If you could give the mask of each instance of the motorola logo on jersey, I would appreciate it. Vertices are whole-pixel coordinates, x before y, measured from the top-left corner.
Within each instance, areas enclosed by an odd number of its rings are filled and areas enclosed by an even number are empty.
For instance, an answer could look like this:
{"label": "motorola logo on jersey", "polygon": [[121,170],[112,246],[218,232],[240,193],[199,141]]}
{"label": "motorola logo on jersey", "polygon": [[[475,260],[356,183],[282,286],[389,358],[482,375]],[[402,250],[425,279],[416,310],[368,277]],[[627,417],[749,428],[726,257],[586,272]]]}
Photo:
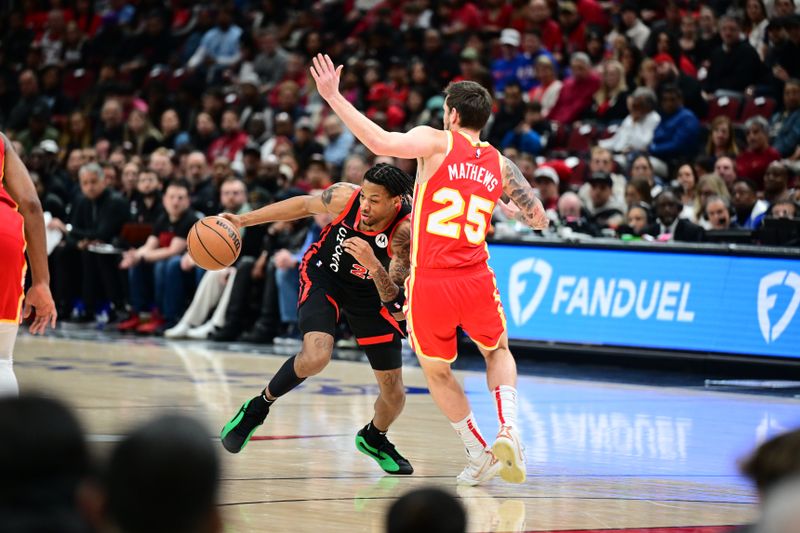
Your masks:
{"label": "motorola logo on jersey", "polygon": [[387,248],[388,244],[388,238],[385,233],[380,233],[375,239],[376,245],[381,248]]}
{"label": "motorola logo on jersey", "polygon": [[[644,321],[652,319],[667,322],[694,322],[695,312],[690,309],[691,283],[671,280],[645,280],[637,281],[627,278],[615,278],[563,275],[554,278],[552,266],[546,261],[536,258],[527,258],[516,262],[510,269],[509,284],[509,300],[512,317],[517,326],[523,325],[534,315],[547,294],[551,279],[555,281],[551,295],[550,314],[555,315],[576,315],[619,319],[629,317]],[[528,287],[534,279],[538,280],[535,286]],[[527,294],[528,300],[523,306],[523,299]]]}
{"label": "motorola logo on jersey", "polygon": [[[768,344],[777,341],[792,321],[800,304],[800,275],[791,271],[781,270],[773,272],[762,277],[759,283],[757,301],[757,314],[760,331],[764,339]],[[783,313],[774,324],[770,319],[770,311],[776,307],[778,296],[775,289],[783,287],[791,289],[792,293],[790,300]]]}

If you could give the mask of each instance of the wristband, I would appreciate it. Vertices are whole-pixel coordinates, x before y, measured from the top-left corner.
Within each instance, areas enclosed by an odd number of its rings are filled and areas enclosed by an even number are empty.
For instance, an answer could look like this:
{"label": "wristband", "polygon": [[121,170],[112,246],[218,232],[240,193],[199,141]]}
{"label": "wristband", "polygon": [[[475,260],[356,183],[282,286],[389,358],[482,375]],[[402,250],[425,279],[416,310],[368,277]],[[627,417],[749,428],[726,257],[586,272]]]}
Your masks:
{"label": "wristband", "polygon": [[406,299],[404,289],[403,287],[399,287],[398,292],[395,298],[388,302],[382,301],[382,303],[389,311],[393,313],[398,312],[402,312],[404,303]]}

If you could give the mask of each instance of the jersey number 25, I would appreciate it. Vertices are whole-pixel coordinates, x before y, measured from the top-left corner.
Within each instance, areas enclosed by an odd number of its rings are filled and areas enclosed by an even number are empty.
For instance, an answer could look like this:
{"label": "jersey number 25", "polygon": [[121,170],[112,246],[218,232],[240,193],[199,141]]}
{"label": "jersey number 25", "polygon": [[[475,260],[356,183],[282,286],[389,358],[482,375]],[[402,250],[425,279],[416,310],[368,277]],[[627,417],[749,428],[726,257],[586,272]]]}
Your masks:
{"label": "jersey number 25", "polygon": [[[488,223],[494,208],[494,203],[488,199],[472,194],[467,203],[459,191],[451,188],[443,188],[438,190],[433,194],[432,199],[435,203],[445,206],[429,215],[426,228],[427,232],[447,238],[459,239],[463,225],[464,234],[471,244],[478,245],[484,242]],[[466,220],[463,224],[454,220],[462,216],[466,209]]]}

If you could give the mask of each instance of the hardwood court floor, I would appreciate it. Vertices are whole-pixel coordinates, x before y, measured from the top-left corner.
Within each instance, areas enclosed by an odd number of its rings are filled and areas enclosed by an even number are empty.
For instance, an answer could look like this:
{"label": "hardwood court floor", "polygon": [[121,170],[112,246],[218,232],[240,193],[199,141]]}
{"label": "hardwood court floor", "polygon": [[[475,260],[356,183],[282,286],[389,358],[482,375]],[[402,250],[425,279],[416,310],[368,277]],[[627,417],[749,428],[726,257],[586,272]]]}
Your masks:
{"label": "hardwood court floor", "polygon": [[[412,461],[416,473],[410,477],[384,476],[374,463],[354,450],[354,433],[370,419],[376,386],[367,363],[336,360],[320,375],[278,402],[256,437],[241,454],[231,456],[220,447],[223,464],[222,502],[228,532],[273,531],[325,532],[380,531],[385,511],[394,498],[412,488],[435,484],[457,492],[469,512],[469,531],[532,531],[716,526],[745,523],[756,518],[756,495],[736,471],[734,462],[767,436],[800,425],[799,400],[714,392],[699,389],[630,385],[525,376],[519,380],[520,422],[527,448],[528,480],[524,485],[507,485],[498,478],[477,489],[456,489],[455,478],[465,461],[461,444],[427,393],[420,369],[407,365],[403,375],[410,392],[405,411],[390,433],[399,450]],[[77,411],[98,453],[103,454],[134,425],[170,408],[206,420],[212,437],[244,401],[258,391],[286,357],[226,351],[222,345],[140,340],[69,340],[57,337],[35,338],[22,334],[16,343],[15,368],[23,391],[38,390],[64,398]],[[485,436],[493,437],[496,427],[493,403],[480,372],[459,371]]]}

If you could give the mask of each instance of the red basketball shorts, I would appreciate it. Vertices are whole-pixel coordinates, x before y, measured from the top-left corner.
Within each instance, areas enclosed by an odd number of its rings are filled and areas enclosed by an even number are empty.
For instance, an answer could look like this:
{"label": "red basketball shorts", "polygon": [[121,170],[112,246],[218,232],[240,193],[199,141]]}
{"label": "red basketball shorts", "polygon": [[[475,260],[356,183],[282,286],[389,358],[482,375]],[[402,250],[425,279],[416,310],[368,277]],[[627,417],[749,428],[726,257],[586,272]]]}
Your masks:
{"label": "red basketball shorts", "polygon": [[0,211],[0,260],[0,322],[11,322],[18,323],[20,319],[21,309],[24,293],[24,283],[26,266],[25,253],[25,242],[23,230],[23,218],[16,211],[8,213]]}
{"label": "red basketball shorts", "polygon": [[414,269],[406,282],[406,311],[409,341],[416,354],[425,357],[451,362],[457,357],[457,327],[461,326],[474,342],[484,349],[491,350],[496,348],[506,330],[506,321],[493,271],[484,264],[454,269]]}

